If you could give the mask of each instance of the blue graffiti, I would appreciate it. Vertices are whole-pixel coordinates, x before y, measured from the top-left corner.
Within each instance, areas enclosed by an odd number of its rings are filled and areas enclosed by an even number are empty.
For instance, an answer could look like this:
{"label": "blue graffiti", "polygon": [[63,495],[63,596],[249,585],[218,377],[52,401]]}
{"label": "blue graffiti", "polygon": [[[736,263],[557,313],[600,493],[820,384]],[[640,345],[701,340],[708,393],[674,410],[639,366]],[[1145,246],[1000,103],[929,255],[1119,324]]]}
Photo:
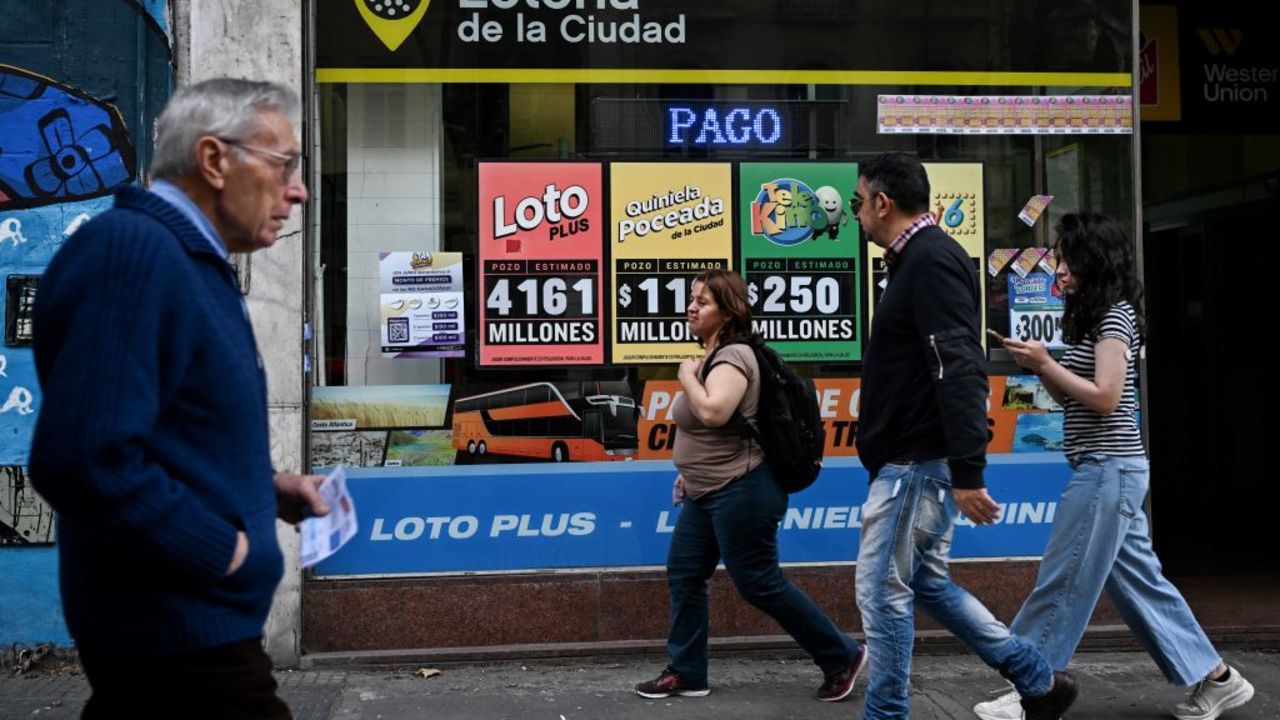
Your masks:
{"label": "blue graffiti", "polygon": [[37,381],[31,349],[27,347],[1,347],[0,352],[0,437],[4,437],[4,442],[0,442],[0,465],[25,465],[27,458],[41,397],[40,389]]}
{"label": "blue graffiti", "polygon": [[84,93],[20,69],[0,64],[0,161],[0,210],[26,208],[102,196],[133,179],[135,175],[134,152],[120,112],[115,107],[97,100]]}

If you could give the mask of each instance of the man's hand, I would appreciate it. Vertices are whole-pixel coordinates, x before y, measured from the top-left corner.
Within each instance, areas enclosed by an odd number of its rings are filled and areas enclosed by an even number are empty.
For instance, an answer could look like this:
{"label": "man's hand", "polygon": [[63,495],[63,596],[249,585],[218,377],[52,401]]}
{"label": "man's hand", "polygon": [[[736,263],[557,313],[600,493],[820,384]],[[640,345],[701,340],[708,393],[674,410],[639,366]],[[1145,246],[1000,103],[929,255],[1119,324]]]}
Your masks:
{"label": "man's hand", "polygon": [[236,545],[231,562],[225,574],[227,576],[234,574],[244,563],[247,557],[249,550],[249,544],[246,533],[242,531],[237,531],[236,538]]}
{"label": "man's hand", "polygon": [[990,497],[986,488],[978,488],[976,489],[954,489],[954,498],[964,515],[977,525],[993,524],[998,518],[1000,511],[999,505]]}
{"label": "man's hand", "polygon": [[278,503],[278,518],[295,525],[308,516],[323,516],[328,514],[330,509],[319,494],[317,489],[324,479],[323,475],[305,475],[289,473],[276,473],[274,480]]}
{"label": "man's hand", "polygon": [[672,493],[672,506],[681,506],[685,500],[686,495],[683,477],[682,474],[678,474],[673,484]]}

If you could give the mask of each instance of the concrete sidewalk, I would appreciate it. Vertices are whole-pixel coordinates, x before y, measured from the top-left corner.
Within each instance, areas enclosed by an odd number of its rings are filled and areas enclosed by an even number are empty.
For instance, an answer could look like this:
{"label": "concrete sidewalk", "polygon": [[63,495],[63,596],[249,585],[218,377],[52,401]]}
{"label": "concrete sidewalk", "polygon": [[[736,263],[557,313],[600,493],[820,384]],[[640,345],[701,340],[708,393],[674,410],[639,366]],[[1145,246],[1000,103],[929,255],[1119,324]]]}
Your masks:
{"label": "concrete sidewalk", "polygon": [[[816,667],[794,655],[713,657],[710,697],[646,700],[633,695],[631,686],[656,674],[663,665],[660,657],[631,657],[620,662],[568,661],[515,664],[469,664],[443,667],[440,675],[426,679],[415,674],[420,668],[302,671],[280,672],[281,691],[299,720],[364,718],[390,720],[428,719],[667,720],[730,718],[737,720],[812,720],[861,718],[865,676],[849,700],[836,704],[818,702],[813,694],[821,679]],[[1165,718],[1184,692],[1165,684],[1154,664],[1142,653],[1080,653],[1074,667],[1081,685],[1081,699],[1067,716],[1070,720],[1128,720]],[[973,719],[970,707],[1004,689],[997,675],[971,655],[917,656],[912,690],[913,716],[916,720]],[[89,693],[82,675],[40,673],[0,679],[0,718],[76,718]],[[1229,663],[1241,670],[1258,691],[1252,703],[1222,716],[1230,720],[1276,720],[1280,715],[1280,653],[1239,651],[1225,653]]]}

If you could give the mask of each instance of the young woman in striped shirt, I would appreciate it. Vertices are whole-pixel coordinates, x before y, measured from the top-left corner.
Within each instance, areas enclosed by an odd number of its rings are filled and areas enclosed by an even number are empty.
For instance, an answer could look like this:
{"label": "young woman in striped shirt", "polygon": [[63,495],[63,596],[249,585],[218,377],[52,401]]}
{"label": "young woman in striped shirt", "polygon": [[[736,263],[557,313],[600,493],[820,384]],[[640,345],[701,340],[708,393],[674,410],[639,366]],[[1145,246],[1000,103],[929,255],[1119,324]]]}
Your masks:
{"label": "young woman in striped shirt", "polygon": [[[1145,335],[1141,285],[1137,277],[1133,245],[1118,222],[1097,213],[1066,214],[1056,226],[1057,285],[1066,298],[1062,332],[1069,347],[1061,362],[1055,361],[1041,343],[1006,339],[1002,342],[1018,364],[1036,373],[1065,411],[1065,454],[1074,472],[1061,497],[1035,586],[1009,629],[1035,643],[1055,670],[1066,670],[1102,590],[1171,683],[1194,690],[1172,713],[1181,720],[1209,720],[1252,699],[1253,687],[1218,655],[1178,590],[1165,578],[1153,549],[1143,505],[1148,490],[1149,468],[1136,417],[1136,361]],[[1016,691],[973,708],[983,720],[1001,720],[1022,717]]]}

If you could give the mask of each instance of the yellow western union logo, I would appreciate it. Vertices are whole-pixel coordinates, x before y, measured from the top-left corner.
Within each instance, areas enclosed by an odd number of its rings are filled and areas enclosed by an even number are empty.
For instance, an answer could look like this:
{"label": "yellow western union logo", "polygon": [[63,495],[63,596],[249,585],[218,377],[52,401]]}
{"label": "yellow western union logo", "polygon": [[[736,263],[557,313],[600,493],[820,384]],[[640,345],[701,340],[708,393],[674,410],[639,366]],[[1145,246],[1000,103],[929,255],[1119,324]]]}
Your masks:
{"label": "yellow western union logo", "polygon": [[396,51],[418,25],[427,10],[430,0],[354,0],[361,15],[378,38],[392,51]]}
{"label": "yellow western union logo", "polygon": [[1208,28],[1198,28],[1198,34],[1211,55],[1217,56],[1221,54],[1234,55],[1241,44],[1243,39],[1243,35],[1240,29]]}

